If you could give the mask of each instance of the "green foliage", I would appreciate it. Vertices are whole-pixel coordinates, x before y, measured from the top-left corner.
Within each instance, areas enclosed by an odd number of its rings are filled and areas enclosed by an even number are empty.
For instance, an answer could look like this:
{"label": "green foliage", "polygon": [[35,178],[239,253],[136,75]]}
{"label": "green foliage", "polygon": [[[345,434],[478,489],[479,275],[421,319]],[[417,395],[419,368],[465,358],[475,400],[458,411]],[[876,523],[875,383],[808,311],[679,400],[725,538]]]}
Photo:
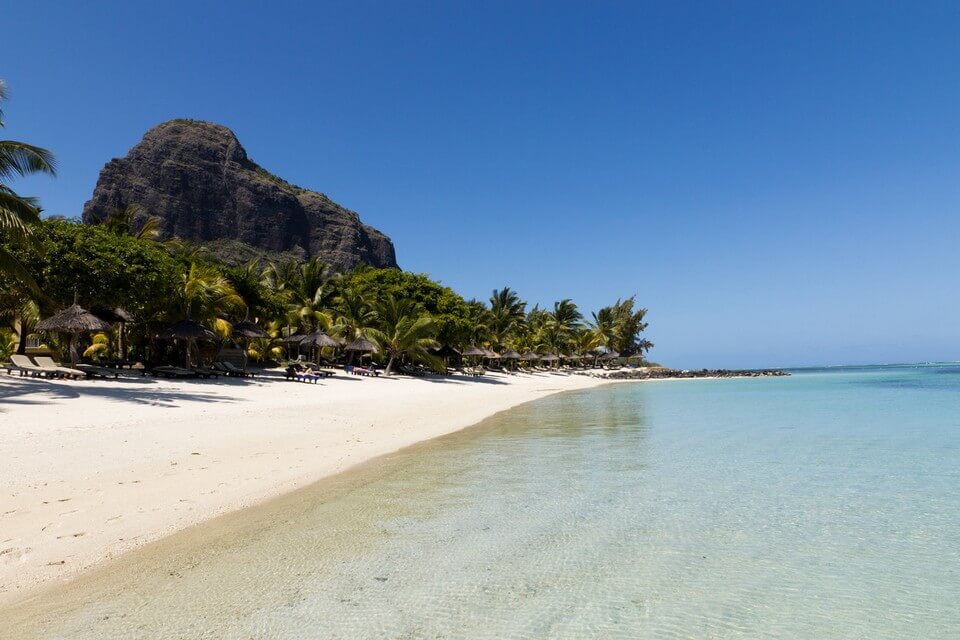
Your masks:
{"label": "green foliage", "polygon": [[419,305],[432,317],[436,332],[436,339],[442,344],[460,346],[468,343],[475,327],[475,315],[462,297],[450,288],[432,280],[424,274],[416,274],[404,272],[397,269],[378,269],[366,267],[359,269],[352,274],[344,277],[344,287],[355,287],[367,300],[382,300],[388,297],[407,300]]}
{"label": "green foliage", "polygon": [[[55,161],[51,151],[21,142],[9,140],[0,140],[0,277],[12,278],[35,293],[39,288],[24,264],[12,249],[19,248],[30,248],[33,244],[31,236],[34,228],[39,221],[40,209],[36,199],[19,195],[6,183],[10,178],[40,173],[55,175]],[[8,98],[5,83],[0,79],[0,103]],[[4,127],[3,112],[0,108],[0,128]]]}
{"label": "green foliage", "polygon": [[407,359],[430,366],[436,371],[442,371],[446,368],[442,360],[432,355],[429,350],[440,346],[434,338],[436,331],[432,317],[426,313],[421,305],[408,298],[397,298],[389,294],[376,304],[377,326],[368,333],[379,345],[388,358],[385,374],[390,375],[396,359]]}
{"label": "green foliage", "polygon": [[[131,236],[117,235],[102,226],[90,226],[61,219],[46,219],[35,228],[36,248],[7,246],[23,264],[42,292],[38,299],[44,312],[49,313],[72,303],[75,297],[89,308],[100,306],[123,307],[138,316],[152,315],[165,306],[172,295],[180,268],[175,260],[157,245],[139,240]],[[13,279],[0,277],[0,295],[25,297],[27,292]]]}

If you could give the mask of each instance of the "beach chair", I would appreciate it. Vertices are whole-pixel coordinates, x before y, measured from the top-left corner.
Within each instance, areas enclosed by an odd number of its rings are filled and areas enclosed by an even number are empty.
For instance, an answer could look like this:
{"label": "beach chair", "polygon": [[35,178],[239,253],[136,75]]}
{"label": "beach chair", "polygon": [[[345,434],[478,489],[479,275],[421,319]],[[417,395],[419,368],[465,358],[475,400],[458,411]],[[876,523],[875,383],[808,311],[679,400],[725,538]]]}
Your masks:
{"label": "beach chair", "polygon": [[86,364],[78,364],[76,368],[82,371],[90,378],[99,378],[103,379],[112,378],[117,379],[119,376],[119,371],[115,369],[110,369],[94,365]]}
{"label": "beach chair", "polygon": [[26,355],[15,354],[10,356],[11,362],[20,370],[21,376],[26,375],[28,372],[31,376],[38,377],[54,377],[50,372],[37,365]]}
{"label": "beach chair", "polygon": [[285,373],[285,378],[288,380],[298,382],[307,382],[316,384],[324,376],[313,374],[300,373],[295,366],[291,365],[286,368]]}
{"label": "beach chair", "polygon": [[6,370],[9,375],[13,375],[14,372],[18,372],[21,377],[28,375],[37,375],[32,369],[28,369],[15,364],[11,361],[0,366]]}
{"label": "beach chair", "polygon": [[166,365],[161,365],[145,371],[157,377],[174,378],[195,378],[199,376],[195,371],[178,367]]}
{"label": "beach chair", "polygon": [[56,363],[53,359],[48,356],[36,356],[35,361],[38,366],[52,376],[67,377],[77,379],[88,377],[86,373],[80,370],[62,366]]}
{"label": "beach chair", "polygon": [[231,362],[227,361],[223,361],[215,364],[215,368],[219,367],[220,370],[227,375],[239,377],[253,377],[255,376],[254,372],[245,370],[238,367]]}

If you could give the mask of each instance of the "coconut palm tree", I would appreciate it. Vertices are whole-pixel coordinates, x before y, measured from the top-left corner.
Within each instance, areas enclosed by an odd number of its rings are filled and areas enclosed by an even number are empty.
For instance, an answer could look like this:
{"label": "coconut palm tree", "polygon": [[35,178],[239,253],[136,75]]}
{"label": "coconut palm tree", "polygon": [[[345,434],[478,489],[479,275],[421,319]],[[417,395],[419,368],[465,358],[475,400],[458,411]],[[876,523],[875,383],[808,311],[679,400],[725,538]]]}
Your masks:
{"label": "coconut palm tree", "polygon": [[215,267],[199,262],[192,262],[183,275],[178,290],[177,310],[182,317],[217,325],[218,315],[228,313],[236,313],[245,307],[244,301],[227,278]]}
{"label": "coconut palm tree", "polygon": [[616,338],[617,321],[612,307],[604,307],[592,313],[592,322],[588,322],[589,329],[593,334],[597,342],[597,346],[605,346],[610,347]]}
{"label": "coconut palm tree", "polygon": [[488,317],[489,338],[495,348],[501,348],[524,322],[526,315],[526,303],[519,298],[518,294],[507,287],[494,291],[490,299],[490,310]]}
{"label": "coconut palm tree", "polygon": [[335,293],[335,283],[330,274],[329,266],[318,258],[313,258],[300,266],[297,275],[288,289],[292,298],[291,309],[308,331],[314,331],[318,329],[329,330],[333,323],[328,309],[333,300]]}
{"label": "coconut palm tree", "polygon": [[335,318],[332,330],[347,341],[366,336],[371,329],[375,328],[377,316],[376,312],[367,301],[361,291],[355,287],[346,287],[334,300],[334,308]]}
{"label": "coconut palm tree", "polygon": [[436,330],[432,317],[419,305],[408,299],[398,299],[391,294],[377,304],[377,327],[369,331],[369,337],[376,341],[388,358],[385,375],[390,375],[395,361],[399,358],[407,358],[412,361],[425,364],[437,371],[443,371],[446,367],[441,359],[429,353],[429,349],[438,347],[439,343],[434,338]]}
{"label": "coconut palm tree", "polygon": [[[98,222],[116,235],[130,235],[139,240],[155,240],[160,232],[159,226],[161,221],[159,217],[149,215],[140,204],[132,204],[122,208],[117,204],[113,212]],[[139,218],[142,222],[135,232],[134,228],[137,224]]]}
{"label": "coconut palm tree", "polygon": [[[7,183],[11,177],[41,173],[55,175],[56,170],[54,157],[48,150],[21,142],[9,140],[0,140],[0,235],[16,247],[29,245],[32,228],[40,219],[40,209],[35,198],[18,195]],[[32,277],[12,253],[0,245],[0,273],[15,279],[33,291],[37,291],[38,287]],[[0,102],[7,99],[6,85],[0,80]],[[0,128],[4,127],[3,112],[0,108]]]}

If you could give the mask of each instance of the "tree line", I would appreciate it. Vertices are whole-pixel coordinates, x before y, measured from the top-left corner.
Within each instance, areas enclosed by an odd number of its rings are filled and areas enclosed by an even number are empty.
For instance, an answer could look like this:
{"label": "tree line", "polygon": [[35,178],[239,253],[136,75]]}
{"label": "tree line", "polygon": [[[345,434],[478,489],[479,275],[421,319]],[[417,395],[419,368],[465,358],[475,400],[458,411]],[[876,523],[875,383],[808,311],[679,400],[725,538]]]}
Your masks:
{"label": "tree line", "polygon": [[[443,364],[436,354],[445,347],[461,350],[469,346],[560,354],[585,354],[604,349],[627,355],[647,352],[654,344],[642,338],[646,312],[631,295],[586,316],[570,298],[555,302],[551,308],[531,307],[509,286],[494,290],[488,301],[469,300],[425,275],[362,266],[350,273],[333,273],[320,258],[275,263],[255,260],[238,266],[218,262],[199,247],[177,240],[158,241],[158,220],[135,205],[118,209],[95,225],[61,218],[41,218],[37,200],[18,195],[8,183],[11,177],[40,173],[55,174],[55,162],[49,151],[20,142],[2,141],[0,145],[0,357],[24,349],[37,321],[76,301],[87,309],[122,307],[135,317],[126,336],[134,357],[165,352],[157,337],[164,328],[179,320],[190,319],[212,329],[221,344],[233,339],[233,326],[244,320],[256,323],[268,336],[244,341],[244,347],[253,361],[278,360],[287,354],[284,339],[290,335],[323,332],[346,343],[361,337],[376,343],[389,368],[398,360],[418,362],[439,369]],[[93,335],[87,355],[116,356],[115,339]],[[47,335],[44,340],[58,347],[57,337]],[[0,83],[0,101],[7,96]]]}

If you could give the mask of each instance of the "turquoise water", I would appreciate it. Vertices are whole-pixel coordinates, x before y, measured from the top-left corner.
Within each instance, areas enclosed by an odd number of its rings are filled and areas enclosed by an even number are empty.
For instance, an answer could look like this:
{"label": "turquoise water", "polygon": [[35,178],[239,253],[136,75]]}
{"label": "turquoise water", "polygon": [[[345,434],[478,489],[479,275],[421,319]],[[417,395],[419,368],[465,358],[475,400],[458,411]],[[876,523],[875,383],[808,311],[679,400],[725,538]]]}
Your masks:
{"label": "turquoise water", "polygon": [[388,460],[226,521],[179,536],[104,573],[14,613],[1,637],[105,638],[960,638],[960,365],[802,370],[789,378],[629,383],[551,397],[500,415],[475,428],[392,456]]}

